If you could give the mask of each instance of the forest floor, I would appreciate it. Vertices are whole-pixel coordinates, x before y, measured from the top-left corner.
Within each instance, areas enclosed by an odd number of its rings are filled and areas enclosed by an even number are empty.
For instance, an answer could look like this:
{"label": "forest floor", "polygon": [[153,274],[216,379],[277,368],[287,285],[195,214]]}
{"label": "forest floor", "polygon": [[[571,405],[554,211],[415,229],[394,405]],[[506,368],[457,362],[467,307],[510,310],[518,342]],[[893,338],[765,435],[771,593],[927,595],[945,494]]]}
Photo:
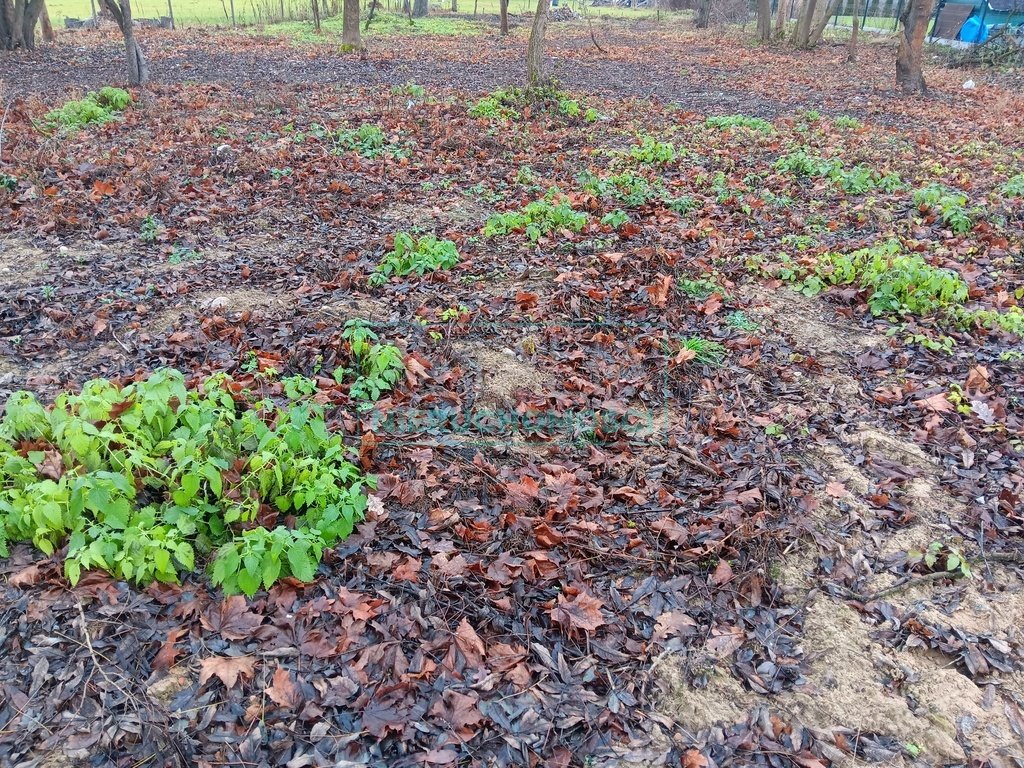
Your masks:
{"label": "forest floor", "polygon": [[[226,598],[199,576],[142,589],[91,571],[72,589],[55,558],[16,544],[0,567],[0,765],[627,766],[1024,765],[1024,319],[1024,92],[1006,75],[928,67],[929,99],[904,99],[893,91],[893,44],[868,39],[855,66],[838,45],[802,53],[648,22],[595,24],[599,52],[585,23],[554,24],[548,54],[565,95],[531,105],[513,97],[470,115],[472,104],[522,79],[523,36],[392,38],[362,56],[328,46],[218,31],[142,32],[155,80],[116,121],[54,136],[38,129],[47,112],[76,94],[121,81],[122,45],[108,32],[63,33],[57,45],[0,58],[0,78],[11,101],[0,155],[0,343],[0,399],[25,388],[48,400],[94,376],[131,378],[170,365],[196,381],[217,370],[276,395],[281,374],[309,375],[378,485],[368,519],[322,563],[312,584],[286,580],[252,598]],[[344,354],[343,323],[360,317],[405,354],[406,378],[366,413],[329,374]],[[454,268],[369,286],[367,279],[399,231],[452,239],[462,257]],[[484,232],[490,217],[542,199],[584,215],[533,234]],[[361,125],[381,129],[374,146],[338,142]]]}

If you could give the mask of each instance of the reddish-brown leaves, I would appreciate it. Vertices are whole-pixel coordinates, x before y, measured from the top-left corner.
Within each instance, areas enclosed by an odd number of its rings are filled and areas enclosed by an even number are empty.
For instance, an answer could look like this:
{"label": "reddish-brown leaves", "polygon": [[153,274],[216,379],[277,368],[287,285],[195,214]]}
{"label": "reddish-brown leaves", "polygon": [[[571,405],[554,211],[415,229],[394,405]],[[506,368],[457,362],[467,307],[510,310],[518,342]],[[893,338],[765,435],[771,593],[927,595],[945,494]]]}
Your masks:
{"label": "reddish-brown leaves", "polygon": [[265,689],[266,695],[277,704],[291,710],[296,710],[301,706],[303,699],[301,691],[289,671],[283,667],[279,666],[274,673],[271,685]]}
{"label": "reddish-brown leaves", "polygon": [[217,633],[227,640],[240,640],[248,638],[262,622],[262,617],[246,609],[246,601],[244,597],[235,595],[227,598],[216,607],[212,607],[202,614],[200,620],[204,629]]}
{"label": "reddish-brown leaves", "polygon": [[604,624],[605,620],[601,612],[603,605],[602,601],[591,595],[584,589],[567,587],[564,594],[558,594],[556,605],[549,612],[553,621],[559,624],[565,629],[571,632],[581,631],[586,632],[592,632]]}

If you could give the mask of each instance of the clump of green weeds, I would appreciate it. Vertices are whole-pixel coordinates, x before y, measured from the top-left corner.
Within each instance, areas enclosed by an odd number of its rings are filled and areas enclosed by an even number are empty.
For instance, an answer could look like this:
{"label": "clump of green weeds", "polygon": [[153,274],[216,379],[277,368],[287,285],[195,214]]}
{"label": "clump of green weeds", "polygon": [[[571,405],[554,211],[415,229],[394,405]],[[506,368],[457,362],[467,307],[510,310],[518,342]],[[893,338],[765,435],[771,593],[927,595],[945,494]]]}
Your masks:
{"label": "clump of green weeds", "polygon": [[371,402],[376,401],[383,394],[393,389],[401,379],[405,372],[405,368],[401,351],[394,345],[382,343],[367,322],[361,319],[352,319],[347,322],[342,333],[343,338],[348,342],[355,365],[350,369],[335,369],[334,376],[339,383],[351,372],[357,377],[350,387],[350,395],[354,398]]}
{"label": "clump of green weeds", "polygon": [[145,217],[140,225],[139,236],[140,241],[144,243],[150,244],[154,243],[158,240],[161,228],[161,224],[158,218],[151,214]]}
{"label": "clump of green weeds", "polygon": [[708,117],[704,124],[709,127],[724,130],[740,128],[766,134],[774,132],[774,126],[769,122],[764,119],[740,114],[735,115],[717,116]]}
{"label": "clump of green weeds", "polygon": [[825,158],[809,154],[804,150],[798,150],[779,158],[773,166],[775,170],[798,177],[817,178],[826,178],[846,192],[852,194],[862,194],[870,191],[877,190],[888,193],[895,192],[903,187],[903,183],[897,174],[891,173],[884,174],[862,163],[846,168],[842,160],[838,158]]}
{"label": "clump of green weeds", "polygon": [[[366,158],[372,159],[385,155],[392,157],[402,157],[406,152],[396,145],[389,143],[383,131],[377,125],[366,123],[356,128],[342,128],[333,137],[336,152],[346,152],[353,151]],[[311,130],[312,135],[318,135]]]}
{"label": "clump of green weeds", "polygon": [[586,226],[588,219],[587,215],[575,210],[565,199],[556,202],[554,193],[549,193],[545,198],[531,202],[520,210],[494,214],[488,218],[482,234],[487,237],[501,236],[520,231],[524,232],[530,241],[536,242],[542,237],[562,229],[578,233]]}
{"label": "clump of green weeds", "polygon": [[854,285],[868,293],[867,304],[874,316],[907,314],[924,316],[963,305],[968,296],[968,286],[960,275],[953,270],[933,266],[916,253],[905,253],[897,240],[889,240],[849,253],[830,252],[819,256],[810,268],[784,257],[774,276],[789,282],[796,282],[805,295],[815,295],[830,285]]}
{"label": "clump of green weeds", "polygon": [[629,158],[638,163],[648,165],[665,165],[675,161],[678,157],[677,149],[673,143],[659,141],[654,137],[647,135],[640,135],[637,143],[629,149]]}
{"label": "clump of green weeds", "polygon": [[973,213],[967,208],[968,198],[965,194],[940,184],[931,184],[913,191],[913,204],[921,210],[929,210],[936,214],[949,229],[957,234],[965,234],[973,228],[974,224]]}
{"label": "clump of green weeds", "polygon": [[675,350],[676,359],[684,362],[691,360],[710,367],[719,367],[724,361],[727,353],[725,348],[721,343],[698,336],[691,336],[680,339]]}
{"label": "clump of green weeds", "polygon": [[226,375],[210,377],[198,388],[187,388],[181,372],[165,369],[123,387],[102,378],[86,383],[80,394],[62,393],[49,410],[27,392],[15,393],[8,402],[0,430],[0,554],[7,555],[4,541],[30,541],[47,555],[66,545],[64,572],[73,584],[87,568],[99,568],[121,579],[141,584],[178,581],[181,573],[194,571],[201,557],[210,556],[209,577],[227,593],[242,592],[250,595],[286,576],[312,581],[323,551],[349,535],[366,510],[365,489],[375,483],[350,462],[350,449],[327,427],[323,407],[312,399],[316,383],[300,377],[284,380],[287,403],[258,399]]}
{"label": "clump of green weeds", "polygon": [[81,99],[69,101],[62,106],[48,112],[44,119],[44,125],[49,130],[63,129],[69,131],[73,131],[88,125],[98,125],[111,122],[132,103],[132,96],[125,90],[107,86],[96,92],[91,92]]}
{"label": "clump of green weeds", "polygon": [[1001,194],[1007,198],[1024,198],[1024,173],[1014,175],[1001,187]]}
{"label": "clump of green weeds", "polygon": [[406,232],[400,232],[395,235],[393,249],[385,254],[368,281],[371,286],[383,285],[391,276],[405,276],[411,274],[422,275],[444,269],[449,269],[457,264],[460,258],[456,245],[453,241],[439,238],[431,234],[418,238]]}

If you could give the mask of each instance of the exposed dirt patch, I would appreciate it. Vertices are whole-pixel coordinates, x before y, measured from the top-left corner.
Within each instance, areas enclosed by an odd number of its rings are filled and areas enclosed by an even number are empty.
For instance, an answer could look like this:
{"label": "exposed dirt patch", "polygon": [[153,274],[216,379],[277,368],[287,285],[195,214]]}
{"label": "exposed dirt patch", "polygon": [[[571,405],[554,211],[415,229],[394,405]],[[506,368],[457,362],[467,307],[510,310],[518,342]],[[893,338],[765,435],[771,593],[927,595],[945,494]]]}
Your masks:
{"label": "exposed dirt patch", "polygon": [[0,286],[10,286],[24,283],[42,272],[42,264],[47,258],[46,252],[29,244],[17,238],[8,237],[0,241]]}
{"label": "exposed dirt patch", "polygon": [[400,229],[407,229],[413,226],[444,231],[450,229],[461,231],[477,230],[491,213],[491,209],[479,202],[455,193],[442,196],[436,205],[427,205],[408,202],[399,202],[392,205],[384,211],[382,217],[385,222]]}
{"label": "exposed dirt patch", "polygon": [[539,391],[548,383],[548,378],[531,365],[518,359],[514,352],[509,349],[495,350],[482,343],[461,342],[454,345],[457,352],[473,361],[478,381],[478,390],[481,403],[492,405],[510,405],[515,403],[514,393],[521,391]]}
{"label": "exposed dirt patch", "polygon": [[192,685],[194,680],[187,667],[177,666],[168,670],[167,675],[149,685],[146,691],[150,699],[163,708],[168,710],[175,696]]}

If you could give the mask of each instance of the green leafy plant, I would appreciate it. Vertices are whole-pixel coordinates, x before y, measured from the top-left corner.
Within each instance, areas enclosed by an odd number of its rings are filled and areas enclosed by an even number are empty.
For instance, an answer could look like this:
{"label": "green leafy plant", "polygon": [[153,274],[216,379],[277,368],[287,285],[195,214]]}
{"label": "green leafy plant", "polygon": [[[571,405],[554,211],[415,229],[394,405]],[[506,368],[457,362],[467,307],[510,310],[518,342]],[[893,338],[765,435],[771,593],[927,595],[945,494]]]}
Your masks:
{"label": "green leafy plant", "polygon": [[97,125],[111,122],[133,102],[130,94],[121,88],[103,87],[99,92],[90,92],[82,99],[69,101],[62,106],[47,113],[44,119],[44,124],[48,130],[62,129],[73,131],[88,125]]}
{"label": "green leafy plant", "polygon": [[750,319],[744,312],[737,310],[726,316],[726,322],[729,326],[748,333],[754,332],[760,330],[760,325],[756,322]]}
{"label": "green leafy plant", "polygon": [[201,260],[201,254],[191,247],[179,244],[175,244],[172,248],[167,260],[169,264],[175,265],[179,265],[186,262],[197,261]]}
{"label": "green leafy plant", "polygon": [[161,226],[160,221],[152,214],[145,217],[140,225],[139,240],[145,243],[155,243],[158,239]]}
{"label": "green leafy plant", "polygon": [[[347,128],[338,130],[333,137],[336,152],[346,152],[353,151],[366,158],[372,159],[385,155],[392,157],[402,157],[405,153],[399,146],[389,143],[383,131],[376,125],[369,123],[365,123],[357,128]],[[311,135],[316,135],[311,129]]]}
{"label": "green leafy plant", "polygon": [[290,167],[282,168],[273,167],[268,169],[271,176],[274,180],[280,180],[292,176],[293,171]]}
{"label": "green leafy plant", "polygon": [[934,267],[918,254],[905,254],[897,240],[890,240],[848,254],[830,253],[819,256],[812,276],[829,285],[855,285],[868,292],[868,306],[873,315],[908,314],[922,316],[962,304],[968,297],[968,286],[958,273],[950,269]]}
{"label": "green leafy plant", "polygon": [[620,209],[605,214],[601,219],[601,224],[612,228],[617,229],[626,223],[630,221],[629,215],[624,211]]}
{"label": "green leafy plant", "polygon": [[499,119],[504,120],[515,119],[521,116],[517,107],[525,105],[526,101],[526,94],[522,90],[515,88],[496,90],[489,95],[470,105],[468,113],[472,117],[493,120]]}
{"label": "green leafy plant", "polygon": [[564,97],[560,97],[558,100],[558,112],[563,115],[572,118],[578,117],[581,113],[581,106],[577,100]]}
{"label": "green leafy plant", "polygon": [[[349,461],[350,450],[327,428],[322,407],[307,396],[317,390],[314,381],[285,389],[293,397],[283,404],[253,399],[241,386],[223,374],[209,378],[198,388],[187,388],[182,373],[163,368],[143,380],[121,386],[104,379],[89,381],[79,394],[62,393],[48,410],[26,391],[11,395],[0,428],[0,530],[5,541],[29,541],[48,555],[67,542],[64,571],[73,584],[87,568],[100,568],[119,578],[145,585],[153,580],[177,582],[181,573],[195,570],[199,559],[212,557],[211,580],[229,593],[241,591],[249,595],[287,575],[306,581],[312,579],[323,551],[349,535],[364,513],[367,500],[363,490],[374,483]],[[289,515],[289,527],[276,524]]]}
{"label": "green leafy plant", "polygon": [[948,572],[952,575],[970,578],[972,574],[970,565],[960,549],[952,545],[934,541],[923,551],[914,549],[907,551],[907,563],[911,568],[922,567],[929,572]]}
{"label": "green leafy plant", "polygon": [[840,115],[833,119],[833,125],[839,128],[854,130],[859,130],[862,126],[862,122],[853,117],[845,115]]}
{"label": "green leafy plant", "polygon": [[708,278],[696,278],[694,279],[682,277],[678,279],[678,285],[681,292],[690,298],[702,301],[708,298],[715,293],[725,296],[725,291],[714,279]]}
{"label": "green leafy plant", "polygon": [[799,177],[816,178],[826,178],[849,194],[861,194],[875,190],[891,193],[902,188],[903,184],[899,176],[893,173],[884,174],[864,164],[859,164],[847,169],[840,158],[824,158],[812,155],[803,150],[799,150],[780,157],[773,166],[775,170]]}
{"label": "green leafy plant", "polygon": [[585,110],[583,120],[587,123],[595,123],[602,119],[601,113],[597,109],[590,107]]}
{"label": "green leafy plant", "polygon": [[650,165],[664,165],[674,161],[678,158],[677,150],[672,142],[661,142],[649,135],[639,136],[639,143],[633,146],[629,152],[629,157],[638,163]]}
{"label": "green leafy plant", "polygon": [[407,232],[400,232],[395,235],[393,249],[386,253],[369,279],[369,285],[374,286],[384,285],[391,276],[403,276],[415,273],[421,275],[443,269],[449,269],[458,263],[460,257],[454,242],[446,239],[440,239],[433,235],[427,235],[417,239]]}
{"label": "green leafy plant", "polygon": [[16,177],[5,173],[0,173],[0,190],[3,190],[12,192],[16,190],[18,181]]}
{"label": "green leafy plant", "polygon": [[739,128],[747,129],[762,133],[771,133],[775,130],[773,125],[765,119],[738,114],[737,115],[719,116],[708,117],[704,124],[709,127],[723,130]]}
{"label": "green leafy plant", "polygon": [[[405,368],[401,351],[393,345],[380,343],[379,338],[366,321],[359,319],[352,319],[347,322],[342,333],[343,338],[348,342],[355,364],[353,371],[357,378],[350,388],[350,395],[356,399],[374,401],[394,387],[404,374]],[[335,371],[335,380],[340,380],[349,371],[343,370]]]}
{"label": "green leafy plant", "polygon": [[921,210],[931,210],[939,216],[944,224],[957,234],[965,234],[973,228],[974,224],[972,213],[966,208],[968,197],[962,193],[940,184],[931,184],[916,190],[913,195],[913,204]]}
{"label": "green leafy plant", "polygon": [[542,237],[563,229],[574,232],[580,232],[586,226],[588,219],[586,214],[576,211],[567,201],[553,202],[554,194],[550,194],[543,199],[533,201],[520,210],[495,214],[488,218],[483,231],[484,236],[489,237],[501,236],[520,231],[524,232],[533,243]]}
{"label": "green leafy plant", "polygon": [[1007,180],[1001,189],[1001,194],[1007,198],[1024,198],[1024,172],[1014,176]]}

